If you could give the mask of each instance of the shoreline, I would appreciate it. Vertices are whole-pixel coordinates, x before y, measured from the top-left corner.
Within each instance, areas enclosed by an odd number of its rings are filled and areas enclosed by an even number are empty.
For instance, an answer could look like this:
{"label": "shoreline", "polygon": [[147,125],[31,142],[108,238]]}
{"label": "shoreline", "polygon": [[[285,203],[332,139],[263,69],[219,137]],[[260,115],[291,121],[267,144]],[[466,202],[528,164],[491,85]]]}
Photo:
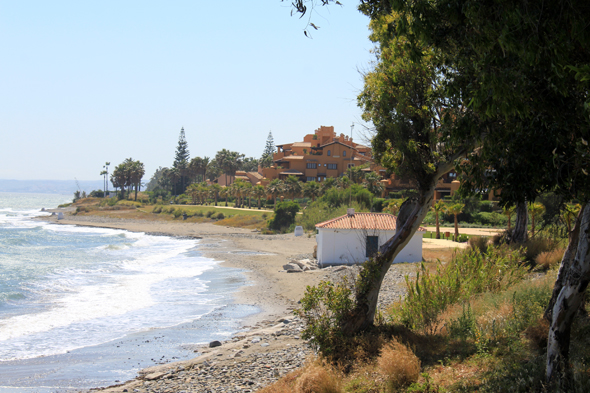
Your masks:
{"label": "shoreline", "polygon": [[[254,230],[220,226],[209,223],[191,223],[134,219],[99,216],[67,216],[57,222],[57,216],[44,216],[37,219],[58,224],[110,228],[163,236],[197,239],[203,256],[218,261],[220,266],[243,269],[248,282],[233,294],[233,304],[256,306],[259,312],[239,319],[240,328],[238,332],[215,347],[205,345],[194,348],[195,358],[162,364],[142,369],[134,379],[109,386],[78,390],[84,392],[99,391],[113,393],[136,393],[197,391],[222,392],[253,392],[277,380],[287,373],[304,365],[306,358],[314,354],[307,343],[299,337],[305,325],[293,313],[307,286],[316,284],[323,279],[337,281],[344,275],[354,276],[357,272],[355,267],[335,267],[292,274],[284,271],[282,266],[294,260],[311,259],[316,236],[296,237],[292,234],[262,235]],[[379,298],[379,307],[392,303],[405,295],[405,284],[404,275],[415,275],[415,265],[403,263],[392,266],[384,279]],[[430,245],[425,242],[424,248],[449,249],[448,242],[444,245],[433,241]]]}
{"label": "shoreline", "polygon": [[[190,370],[201,373],[203,367],[207,368],[208,380],[204,387],[213,391],[218,391],[210,385],[216,383],[211,378],[217,367],[232,367],[245,362],[250,365],[253,358],[263,357],[258,362],[268,359],[275,359],[271,363],[259,370],[234,391],[247,392],[249,387],[257,389],[272,382],[293,369],[300,367],[311,352],[306,343],[298,337],[304,325],[292,314],[307,285],[313,285],[325,278],[334,269],[309,271],[296,274],[288,274],[281,267],[292,260],[311,257],[316,237],[296,237],[292,234],[264,235],[252,230],[219,226],[208,223],[187,223],[121,219],[97,216],[67,216],[58,221],[56,216],[43,216],[35,219],[57,224],[116,229],[145,233],[156,236],[168,236],[198,240],[198,247],[203,257],[214,259],[220,266],[245,270],[246,283],[233,294],[233,305],[244,305],[257,307],[258,312],[238,319],[239,330],[219,347],[210,348],[206,345],[194,348],[195,358],[157,365],[140,370],[135,378],[110,386],[79,390],[84,392],[95,391],[115,392],[150,391],[141,389],[172,379],[170,375],[180,375]],[[183,390],[179,388],[171,391]]]}
{"label": "shoreline", "polygon": [[292,310],[303,295],[307,285],[314,285],[326,276],[327,270],[313,270],[296,274],[288,274],[283,270],[283,266],[295,259],[312,258],[315,237],[296,237],[292,234],[263,235],[253,230],[221,226],[208,223],[191,223],[120,219],[98,216],[73,216],[67,215],[59,222],[55,216],[43,216],[37,219],[61,225],[71,225],[126,230],[132,232],[141,232],[154,236],[167,236],[199,240],[199,250],[204,257],[216,260],[221,266],[242,269],[251,285],[244,286],[234,294],[234,302],[260,307],[261,311],[247,320],[245,324],[254,324],[262,320],[281,316],[285,314],[292,314]]}

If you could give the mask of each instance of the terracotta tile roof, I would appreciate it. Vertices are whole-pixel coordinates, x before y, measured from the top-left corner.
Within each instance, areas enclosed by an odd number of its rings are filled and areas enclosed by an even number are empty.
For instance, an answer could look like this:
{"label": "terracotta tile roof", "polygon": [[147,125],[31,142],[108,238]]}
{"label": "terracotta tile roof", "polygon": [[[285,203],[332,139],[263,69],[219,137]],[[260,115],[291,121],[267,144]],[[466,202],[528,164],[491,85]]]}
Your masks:
{"label": "terracotta tile roof", "polygon": [[[339,229],[367,229],[390,230],[395,230],[397,218],[391,214],[383,213],[367,213],[369,212],[362,213],[356,212],[353,216],[345,215],[320,223],[316,224],[316,228]],[[426,231],[426,228],[421,227],[417,230],[422,232]]]}
{"label": "terracotta tile roof", "polygon": [[283,157],[283,160],[303,160],[304,158],[304,156],[298,156],[292,155],[294,156],[287,156]]}
{"label": "terracotta tile roof", "polygon": [[248,172],[248,174],[260,180],[261,178],[262,180],[263,176],[257,172]]}
{"label": "terracotta tile roof", "polygon": [[370,229],[391,230],[395,230],[396,226],[396,217],[390,214],[384,213],[355,213],[351,216],[345,215],[317,224],[316,223],[316,228],[342,229]]}

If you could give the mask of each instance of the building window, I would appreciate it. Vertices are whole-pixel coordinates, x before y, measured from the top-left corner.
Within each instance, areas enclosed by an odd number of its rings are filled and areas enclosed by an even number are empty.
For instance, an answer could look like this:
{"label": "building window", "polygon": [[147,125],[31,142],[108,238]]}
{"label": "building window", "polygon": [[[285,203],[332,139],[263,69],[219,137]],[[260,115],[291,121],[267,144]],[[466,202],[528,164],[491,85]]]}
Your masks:
{"label": "building window", "polygon": [[327,156],[331,156],[331,150],[328,150],[327,152]]}
{"label": "building window", "polygon": [[349,164],[351,163],[347,164],[347,168],[350,168],[355,166],[355,164]]}
{"label": "building window", "polygon": [[378,243],[378,236],[366,236],[366,258],[370,258],[376,255],[378,251],[379,244]]}
{"label": "building window", "polygon": [[337,164],[327,164],[327,169],[330,170],[337,170]]}
{"label": "building window", "polygon": [[318,177],[317,180],[319,183],[321,181],[321,177]]}
{"label": "building window", "polygon": [[315,177],[307,177],[307,181],[309,182],[310,181],[315,181]]}
{"label": "building window", "polygon": [[306,168],[309,169],[317,169],[317,163],[308,162]]}
{"label": "building window", "polygon": [[342,155],[344,156],[342,157],[346,157],[346,151],[343,151]]}

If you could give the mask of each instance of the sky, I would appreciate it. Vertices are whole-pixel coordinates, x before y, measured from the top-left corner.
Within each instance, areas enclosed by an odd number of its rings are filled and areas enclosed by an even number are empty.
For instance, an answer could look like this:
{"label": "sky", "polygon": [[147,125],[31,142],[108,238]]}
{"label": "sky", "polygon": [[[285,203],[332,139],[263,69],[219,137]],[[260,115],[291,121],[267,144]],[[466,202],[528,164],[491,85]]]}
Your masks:
{"label": "sky", "polygon": [[0,0],[0,179],[35,180],[99,180],[104,162],[111,162],[111,168],[130,157],[145,164],[147,181],[159,166],[172,166],[181,126],[185,130],[190,156],[213,157],[223,147],[259,159],[270,131],[276,144],[298,141],[321,126],[334,126],[337,133],[350,134],[351,123],[355,123],[354,140],[359,141],[362,121],[356,98],[363,86],[362,72],[370,69],[372,43],[368,39],[368,18],[357,11],[358,1],[341,1],[344,6],[316,7],[311,21],[320,27],[316,32],[311,28],[312,40],[302,33],[309,19],[291,16],[290,0],[250,0],[202,1],[196,0],[142,1],[33,1]]}

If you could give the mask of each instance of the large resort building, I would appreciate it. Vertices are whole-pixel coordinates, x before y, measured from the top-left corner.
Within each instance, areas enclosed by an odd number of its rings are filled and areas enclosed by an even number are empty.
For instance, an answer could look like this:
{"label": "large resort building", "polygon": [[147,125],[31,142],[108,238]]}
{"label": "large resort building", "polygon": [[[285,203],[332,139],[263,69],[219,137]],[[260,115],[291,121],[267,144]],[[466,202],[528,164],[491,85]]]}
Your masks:
{"label": "large resort building", "polygon": [[322,126],[312,134],[307,134],[302,142],[297,142],[277,145],[278,151],[274,154],[272,167],[262,169],[264,178],[269,181],[276,178],[283,179],[291,175],[297,177],[302,181],[314,181],[321,182],[330,177],[338,177],[343,175],[349,167],[372,163],[371,156],[371,148],[353,142],[352,138],[342,134],[337,136],[333,127]]}
{"label": "large resort building", "polygon": [[[374,163],[372,159],[371,148],[354,142],[352,138],[344,134],[336,135],[333,126],[321,126],[312,134],[305,135],[303,141],[277,145],[277,151],[273,156],[273,164],[267,168],[259,168],[258,172],[236,172],[235,179],[242,179],[253,184],[261,184],[265,186],[274,179],[284,179],[292,175],[304,182],[311,181],[321,182],[330,177],[336,178],[342,176],[350,166],[363,166],[366,172],[373,171],[381,175],[384,188],[384,197],[392,192],[398,192],[415,188],[414,182],[409,179],[405,179],[393,174],[388,174],[386,169]],[[441,178],[435,187],[435,198],[440,199],[453,194],[459,187],[456,171],[450,171]],[[219,179],[219,184],[223,186],[230,185],[234,179],[228,179],[227,185],[223,174]]]}

